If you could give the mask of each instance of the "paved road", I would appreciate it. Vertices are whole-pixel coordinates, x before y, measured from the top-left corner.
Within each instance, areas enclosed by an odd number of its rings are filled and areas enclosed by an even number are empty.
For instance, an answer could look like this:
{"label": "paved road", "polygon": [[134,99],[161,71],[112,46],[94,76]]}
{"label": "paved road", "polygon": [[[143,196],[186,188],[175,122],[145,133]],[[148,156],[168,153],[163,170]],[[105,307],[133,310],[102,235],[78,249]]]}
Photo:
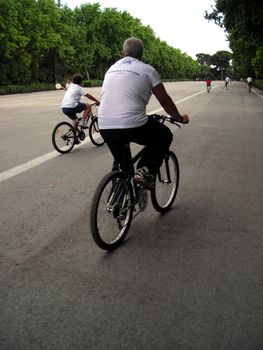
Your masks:
{"label": "paved road", "polygon": [[[192,123],[180,129],[173,128],[174,136],[172,148],[177,154],[181,168],[180,187],[176,203],[168,214],[161,216],[149,205],[145,213],[135,219],[125,242],[118,250],[109,254],[97,248],[90,237],[88,216],[91,197],[98,181],[110,168],[111,160],[107,147],[97,148],[89,143],[76,148],[68,155],[55,155],[50,140],[51,129],[63,118],[58,107],[63,91],[0,97],[0,156],[0,221],[1,225],[0,268],[1,301],[0,306],[0,348],[4,350],[48,349],[93,350],[129,349],[224,350],[263,350],[263,271],[262,267],[263,219],[263,107],[262,94],[254,92],[249,96],[245,84],[233,82],[227,92],[219,83],[213,83],[214,89],[207,95],[202,82],[182,83],[166,84],[181,112],[189,112]],[[148,106],[148,112],[160,108],[154,98]],[[91,89],[91,93],[99,98],[99,89]]]}

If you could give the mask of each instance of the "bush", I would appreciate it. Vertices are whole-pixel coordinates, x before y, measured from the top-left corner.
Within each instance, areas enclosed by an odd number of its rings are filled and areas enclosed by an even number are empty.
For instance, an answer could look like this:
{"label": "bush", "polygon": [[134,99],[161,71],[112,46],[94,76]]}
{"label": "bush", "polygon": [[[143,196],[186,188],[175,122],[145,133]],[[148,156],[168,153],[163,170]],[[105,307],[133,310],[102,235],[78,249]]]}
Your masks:
{"label": "bush", "polygon": [[83,81],[83,86],[86,87],[100,87],[102,84],[102,80],[96,79],[92,80],[87,80]]}
{"label": "bush", "polygon": [[43,91],[47,91],[54,90],[55,88],[54,84],[40,83],[31,83],[33,84],[15,85],[0,86],[0,95],[14,94],[19,93],[26,93]]}
{"label": "bush", "polygon": [[255,84],[254,84],[256,88],[257,88],[263,91],[263,79],[256,79],[255,82]]}
{"label": "bush", "polygon": [[[48,91],[55,90],[55,84],[49,83],[30,83],[32,84],[12,85],[0,86],[0,95],[14,94],[19,93],[28,93],[33,92]],[[83,82],[83,86],[86,87],[98,87],[102,85],[102,80],[87,80]]]}

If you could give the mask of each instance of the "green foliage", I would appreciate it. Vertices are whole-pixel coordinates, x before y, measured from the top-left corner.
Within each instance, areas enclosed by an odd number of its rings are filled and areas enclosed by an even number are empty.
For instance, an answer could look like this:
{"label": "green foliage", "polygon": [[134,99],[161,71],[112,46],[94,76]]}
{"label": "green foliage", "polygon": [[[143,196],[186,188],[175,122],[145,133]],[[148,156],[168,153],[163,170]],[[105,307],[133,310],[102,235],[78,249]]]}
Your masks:
{"label": "green foliage", "polygon": [[142,25],[141,21],[125,11],[121,12],[114,8],[106,8],[102,11],[99,4],[85,4],[72,10],[66,6],[58,7],[56,0],[0,0],[0,44],[1,48],[0,65],[0,73],[3,85],[35,83],[54,83],[58,81],[62,81],[76,73],[81,73],[88,81],[96,79],[102,80],[106,71],[111,64],[120,58],[123,41],[127,38],[133,36],[140,37],[143,41],[145,49],[145,55],[144,60],[156,67],[163,79],[194,79],[200,75],[200,65],[188,55],[182,54],[180,50],[170,46],[165,42],[156,37],[151,27]]}
{"label": "green foliage", "polygon": [[83,82],[83,86],[86,87],[100,87],[102,84],[102,80],[96,79],[94,80],[84,80]]}
{"label": "green foliage", "polygon": [[232,58],[232,53],[228,51],[219,51],[210,57],[210,62],[209,60],[210,65],[214,65],[217,69],[226,69],[229,67],[231,58]]}
{"label": "green foliage", "polygon": [[[52,84],[44,83],[32,83],[30,84],[18,84],[14,85],[10,84],[11,85],[0,86],[0,95],[12,94],[21,93],[26,93],[42,91],[46,91],[55,90],[55,86],[52,82]],[[98,80],[92,80],[84,81],[83,84],[84,87],[98,87],[102,85],[102,80],[96,79]],[[61,84],[65,87],[66,83],[67,82],[65,82]]]}
{"label": "green foliage", "polygon": [[223,51],[217,51],[215,54],[211,55],[203,53],[200,53],[196,55],[197,59],[197,61],[200,65],[201,69],[201,76],[204,80],[208,75],[211,79],[223,79],[225,75],[229,75],[233,77],[232,68],[230,65],[231,60],[233,56],[231,52],[222,50]]}
{"label": "green foliage", "polygon": [[21,93],[25,93],[43,91],[55,90],[54,84],[38,83],[30,83],[32,84],[28,84],[12,85],[0,86],[0,95],[12,94]]}
{"label": "green foliage", "polygon": [[197,55],[196,53],[197,61],[198,63],[202,65],[209,65],[210,63],[210,61],[211,55],[203,53],[198,53]]}
{"label": "green foliage", "polygon": [[252,64],[252,60],[256,57],[256,52],[262,47],[263,39],[263,7],[261,2],[257,0],[215,0],[215,6],[210,14],[206,13],[206,19],[215,21],[219,25],[227,31],[231,50],[233,51],[233,65],[237,73],[242,76],[254,75]]}
{"label": "green foliage", "polygon": [[252,65],[253,67],[257,78],[263,78],[263,47],[261,48],[259,48],[256,52],[256,57],[252,59]]}
{"label": "green foliage", "polygon": [[259,79],[255,80],[254,84],[255,86],[256,87],[262,90],[263,92],[263,79]]}

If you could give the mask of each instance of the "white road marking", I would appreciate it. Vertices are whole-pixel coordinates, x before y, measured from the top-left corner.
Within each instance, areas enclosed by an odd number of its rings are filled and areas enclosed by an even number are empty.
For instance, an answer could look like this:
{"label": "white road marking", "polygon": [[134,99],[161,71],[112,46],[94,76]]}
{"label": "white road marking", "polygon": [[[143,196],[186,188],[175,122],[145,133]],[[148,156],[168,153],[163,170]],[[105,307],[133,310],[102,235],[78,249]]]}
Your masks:
{"label": "white road marking", "polygon": [[[32,160],[20,165],[13,168],[0,173],[0,183],[15,176],[20,174],[37,166],[44,163],[61,155],[58,152],[54,151],[51,152],[46,154],[42,156],[36,158]],[[206,90],[201,91],[175,102],[176,106],[177,105],[202,93],[206,92]],[[158,113],[164,109],[160,108],[149,112],[149,114],[154,114]],[[91,142],[89,138],[88,138],[81,143],[82,145]],[[212,88],[215,88],[220,85],[217,85]]]}

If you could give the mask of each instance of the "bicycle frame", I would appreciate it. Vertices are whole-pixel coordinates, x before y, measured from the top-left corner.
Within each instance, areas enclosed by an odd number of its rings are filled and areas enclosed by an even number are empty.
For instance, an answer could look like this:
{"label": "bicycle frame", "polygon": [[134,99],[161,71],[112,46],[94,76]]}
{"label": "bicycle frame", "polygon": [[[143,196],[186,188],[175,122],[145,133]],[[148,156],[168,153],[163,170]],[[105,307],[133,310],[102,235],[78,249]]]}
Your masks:
{"label": "bicycle frame", "polygon": [[[130,148],[130,144],[128,144],[126,145],[127,149],[127,155],[130,159],[130,166],[131,164],[130,170],[128,174],[128,177],[131,178],[134,174],[134,164],[139,160],[142,155],[142,154],[144,151],[145,147],[144,147],[136,154],[132,157]],[[169,120],[171,123],[171,118],[166,116],[154,114],[149,116],[152,117],[158,120],[160,121],[158,122],[164,123],[165,120]],[[168,161],[167,156],[165,156],[164,161],[166,165],[167,173],[168,177],[168,181],[171,182],[170,171],[168,165]],[[114,160],[112,170],[120,170],[119,166]],[[159,169],[157,175],[159,180],[161,180],[160,174],[160,170]],[[171,124],[174,124],[180,128],[182,127],[178,124],[179,123],[174,122]]]}
{"label": "bicycle frame", "polygon": [[[92,120],[92,116],[94,119],[94,116],[92,112],[92,107],[97,105],[95,104],[97,103],[93,103],[91,104],[83,111],[82,116],[77,118],[79,123],[82,119],[84,119],[85,114],[88,114],[87,118],[85,120],[90,124],[93,119]],[[83,128],[83,127],[78,125],[78,127]],[[85,127],[84,128],[84,129],[89,127],[87,126]]]}

